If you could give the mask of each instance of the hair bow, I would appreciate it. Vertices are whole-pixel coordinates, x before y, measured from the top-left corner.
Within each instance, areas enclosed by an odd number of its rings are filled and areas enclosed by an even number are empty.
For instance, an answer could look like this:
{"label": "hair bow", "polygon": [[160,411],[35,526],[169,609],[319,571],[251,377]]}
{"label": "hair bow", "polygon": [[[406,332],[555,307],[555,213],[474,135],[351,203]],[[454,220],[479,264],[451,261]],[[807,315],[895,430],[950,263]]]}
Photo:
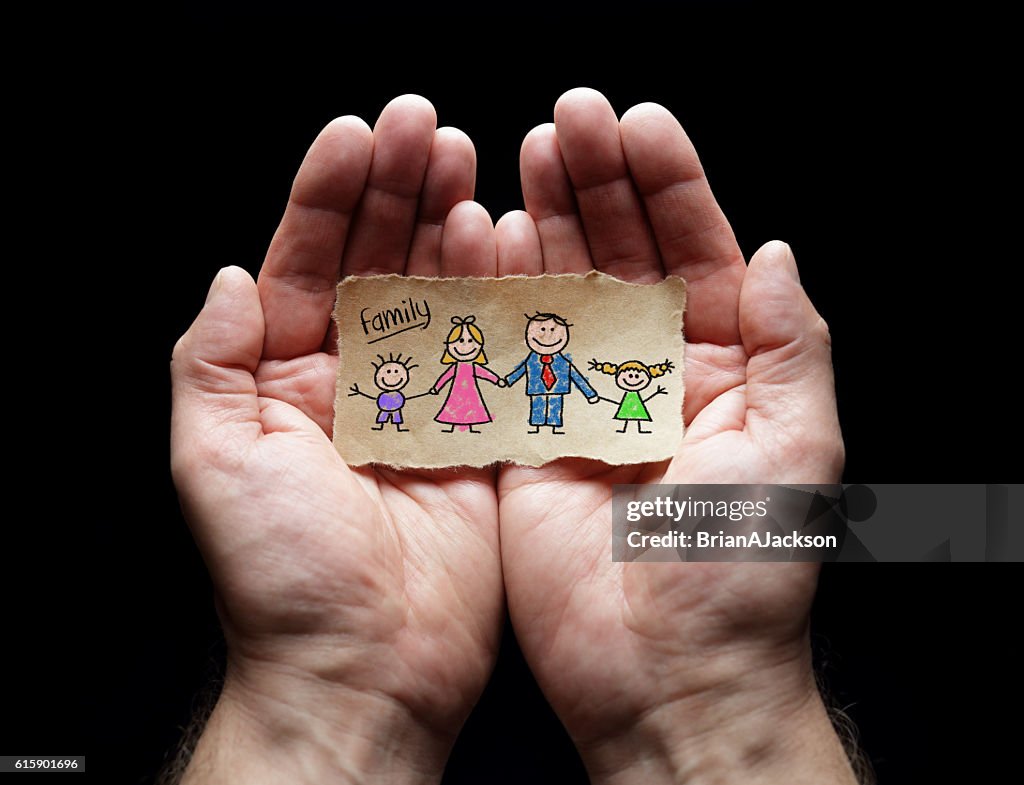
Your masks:
{"label": "hair bow", "polygon": [[467,325],[475,323],[475,315],[470,315],[463,317],[455,316],[451,317],[451,323],[455,325]]}

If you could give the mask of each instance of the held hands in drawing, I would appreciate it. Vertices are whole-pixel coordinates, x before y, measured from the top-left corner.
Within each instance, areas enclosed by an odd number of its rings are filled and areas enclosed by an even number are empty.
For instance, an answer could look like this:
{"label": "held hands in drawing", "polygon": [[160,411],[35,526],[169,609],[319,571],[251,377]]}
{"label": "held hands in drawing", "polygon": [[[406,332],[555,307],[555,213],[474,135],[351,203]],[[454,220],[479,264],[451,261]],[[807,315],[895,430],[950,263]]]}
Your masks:
{"label": "held hands in drawing", "polygon": [[[184,782],[437,781],[454,737],[493,666],[505,600],[532,671],[581,751],[594,782],[722,781],[788,783],[854,781],[813,683],[806,623],[817,570],[806,564],[613,564],[610,559],[610,496],[613,483],[835,482],[843,465],[826,328],[802,289],[789,246],[770,242],[745,265],[731,230],[709,190],[695,152],[675,119],[660,106],[635,106],[619,121],[602,95],[581,89],[562,96],[554,121],[529,133],[520,157],[526,210],[505,215],[494,228],[483,209],[471,202],[476,160],[469,139],[452,129],[435,130],[433,110],[420,98],[395,99],[371,130],[353,117],[328,125],[307,155],[257,283],[236,267],[220,272],[201,313],[174,353],[173,468],[185,512],[212,575],[230,655],[225,687]],[[329,442],[336,363],[328,325],[338,274],[495,275],[585,271],[596,268],[630,281],[654,281],[668,272],[688,279],[685,440],[672,462],[615,468],[585,460],[563,460],[539,469],[416,471],[349,469]]]}
{"label": "held hands in drawing", "polygon": [[289,202],[256,284],[241,268],[220,271],[200,314],[174,350],[172,443],[174,476],[186,516],[212,576],[229,652],[225,687],[187,773],[184,782],[292,783],[437,781],[451,744],[491,672],[504,615],[493,470],[414,472],[351,470],[341,461],[330,441],[336,365],[329,322],[338,274],[405,272],[423,275],[495,275],[496,255],[492,224],[484,209],[472,203],[476,154],[467,136],[453,129],[436,129],[433,108],[421,98],[403,97],[387,105],[372,131],[356,117],[335,120],[318,136],[296,177]]}

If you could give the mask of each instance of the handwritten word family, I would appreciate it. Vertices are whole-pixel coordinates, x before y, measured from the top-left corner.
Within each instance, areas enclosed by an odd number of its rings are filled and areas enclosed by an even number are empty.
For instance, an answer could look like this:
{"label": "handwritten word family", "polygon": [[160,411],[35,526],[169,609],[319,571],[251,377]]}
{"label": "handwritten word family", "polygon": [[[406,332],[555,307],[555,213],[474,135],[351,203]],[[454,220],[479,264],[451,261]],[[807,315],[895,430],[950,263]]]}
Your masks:
{"label": "handwritten word family", "polygon": [[360,312],[360,320],[364,334],[369,338],[368,344],[384,340],[416,328],[425,329],[430,325],[431,317],[429,304],[426,299],[416,300],[410,298],[401,300],[397,307],[383,308],[372,313],[370,308],[363,308]]}

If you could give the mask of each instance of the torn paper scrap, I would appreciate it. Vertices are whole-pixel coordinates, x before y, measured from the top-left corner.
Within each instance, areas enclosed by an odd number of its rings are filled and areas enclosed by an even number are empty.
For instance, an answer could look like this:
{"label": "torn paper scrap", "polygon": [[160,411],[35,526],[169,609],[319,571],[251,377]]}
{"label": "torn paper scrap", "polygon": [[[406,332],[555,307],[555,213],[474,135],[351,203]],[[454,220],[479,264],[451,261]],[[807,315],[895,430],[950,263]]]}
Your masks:
{"label": "torn paper scrap", "polygon": [[377,463],[401,467],[483,466],[500,461],[535,466],[566,456],[586,457],[617,465],[667,459],[676,453],[682,434],[685,281],[674,277],[652,285],[631,284],[594,271],[586,275],[490,278],[348,277],[339,284],[335,311],[339,356],[333,444],[350,465]]}

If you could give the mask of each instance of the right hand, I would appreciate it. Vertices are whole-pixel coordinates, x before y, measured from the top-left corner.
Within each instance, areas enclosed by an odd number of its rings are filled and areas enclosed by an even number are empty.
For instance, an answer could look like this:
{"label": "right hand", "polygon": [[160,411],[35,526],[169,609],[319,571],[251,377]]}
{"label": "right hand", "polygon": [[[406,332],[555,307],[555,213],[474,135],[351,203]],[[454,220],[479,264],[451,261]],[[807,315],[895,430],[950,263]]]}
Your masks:
{"label": "right hand", "polygon": [[533,129],[522,146],[521,167],[526,213],[510,214],[497,224],[500,274],[584,273],[595,268],[627,280],[648,284],[672,273],[688,280],[685,418],[688,428],[673,461],[612,467],[591,460],[563,459],[539,468],[501,466],[499,484],[502,557],[510,616],[525,657],[545,694],[579,748],[594,783],[665,782],[853,783],[853,774],[819,697],[811,668],[807,621],[818,569],[815,564],[615,563],[611,560],[611,488],[617,483],[830,483],[838,481],[843,463],[827,330],[802,288],[790,249],[780,242],[764,246],[746,266],[731,229],[709,189],[694,148],[671,113],[651,103],[632,108],[619,121],[605,97],[591,90],[573,90],[560,98],[553,123]]}

